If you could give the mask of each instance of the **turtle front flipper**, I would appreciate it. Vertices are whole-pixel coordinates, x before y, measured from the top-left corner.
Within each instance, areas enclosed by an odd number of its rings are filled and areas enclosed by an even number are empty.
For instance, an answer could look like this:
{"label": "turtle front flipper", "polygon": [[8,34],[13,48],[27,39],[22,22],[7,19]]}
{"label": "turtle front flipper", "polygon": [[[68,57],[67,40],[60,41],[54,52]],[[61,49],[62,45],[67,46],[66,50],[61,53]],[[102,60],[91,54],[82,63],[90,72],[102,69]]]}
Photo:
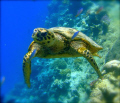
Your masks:
{"label": "turtle front flipper", "polygon": [[78,52],[84,56],[89,62],[91,65],[95,70],[100,78],[102,79],[102,75],[93,57],[92,56],[91,52],[84,47],[80,47],[78,50]]}
{"label": "turtle front flipper", "polygon": [[30,89],[30,81],[31,67],[31,61],[35,56],[37,52],[38,48],[37,50],[36,44],[32,42],[31,44],[33,45],[30,45],[29,50],[29,52],[24,56],[23,61],[23,71],[25,82]]}
{"label": "turtle front flipper", "polygon": [[31,59],[29,59],[32,53],[32,51],[30,51],[24,56],[23,61],[23,70],[25,82],[30,89],[30,81],[31,67]]}
{"label": "turtle front flipper", "polygon": [[24,56],[23,61],[23,70],[25,82],[30,89],[30,81],[31,67],[31,60],[29,60],[29,58],[30,54],[29,56],[30,52],[29,52]]}

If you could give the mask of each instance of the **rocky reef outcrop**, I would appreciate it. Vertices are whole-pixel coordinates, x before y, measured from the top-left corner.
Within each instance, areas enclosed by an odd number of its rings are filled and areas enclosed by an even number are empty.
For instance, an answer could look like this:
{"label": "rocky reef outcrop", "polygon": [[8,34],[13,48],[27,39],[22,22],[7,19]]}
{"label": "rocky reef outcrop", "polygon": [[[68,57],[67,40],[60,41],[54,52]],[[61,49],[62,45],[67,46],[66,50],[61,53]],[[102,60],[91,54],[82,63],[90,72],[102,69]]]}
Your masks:
{"label": "rocky reef outcrop", "polygon": [[[90,35],[90,34],[97,37],[97,36],[102,34],[104,35],[108,32],[108,28],[110,23],[110,21],[108,13],[105,9],[101,10],[98,9],[102,9],[102,6],[98,5],[91,1],[85,1],[77,0],[79,1],[67,0],[63,0],[67,2],[62,2],[62,0],[56,1],[57,0],[53,0],[48,6],[49,11],[49,15],[46,18],[45,24],[48,28],[60,26],[67,27],[71,27],[76,29],[86,34],[86,35]],[[79,11],[81,7],[83,10],[80,15],[76,17],[77,11]]]}
{"label": "rocky reef outcrop", "polygon": [[88,103],[119,103],[120,101],[120,61],[116,60],[113,60],[108,62],[104,65],[103,70],[103,78],[102,80],[98,80],[94,85],[90,96],[90,102]]}
{"label": "rocky reef outcrop", "polygon": [[105,62],[107,62],[114,59],[119,60],[120,60],[120,49],[119,51],[120,47],[120,35],[114,44],[111,49],[107,54],[105,60]]}

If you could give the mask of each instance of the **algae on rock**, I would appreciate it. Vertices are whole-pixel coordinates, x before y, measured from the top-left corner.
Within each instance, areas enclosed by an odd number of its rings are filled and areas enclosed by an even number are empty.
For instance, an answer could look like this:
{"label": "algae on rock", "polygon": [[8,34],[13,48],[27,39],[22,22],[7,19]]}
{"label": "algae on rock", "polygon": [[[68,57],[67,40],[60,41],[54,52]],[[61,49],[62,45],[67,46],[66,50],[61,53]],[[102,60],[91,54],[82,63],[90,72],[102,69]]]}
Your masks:
{"label": "algae on rock", "polygon": [[91,93],[90,98],[90,103],[119,103],[120,97],[120,61],[116,60],[112,60],[112,61],[106,63],[103,68],[103,78],[102,80],[98,80],[94,85],[94,87]]}
{"label": "algae on rock", "polygon": [[108,53],[106,56],[105,61],[106,62],[107,62],[114,59],[119,60],[120,60],[120,35],[118,38],[112,47],[112,48]]}

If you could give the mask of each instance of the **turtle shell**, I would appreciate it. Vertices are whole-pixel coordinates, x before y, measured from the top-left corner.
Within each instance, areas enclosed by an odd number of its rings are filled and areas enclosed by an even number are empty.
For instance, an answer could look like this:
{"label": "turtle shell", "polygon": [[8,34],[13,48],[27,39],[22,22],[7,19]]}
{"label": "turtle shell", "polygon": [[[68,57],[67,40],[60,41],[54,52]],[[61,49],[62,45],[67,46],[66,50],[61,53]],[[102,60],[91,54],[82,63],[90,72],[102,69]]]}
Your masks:
{"label": "turtle shell", "polygon": [[[89,50],[93,53],[95,53],[103,48],[100,46],[87,36],[81,32],[77,33],[79,34],[71,41],[75,41],[78,40],[79,41],[80,40],[84,42],[87,46]],[[65,37],[66,38],[68,38],[66,39],[70,41],[75,32],[79,31],[77,30],[72,28],[62,27],[55,27],[53,28],[47,29],[53,32],[61,35]]]}

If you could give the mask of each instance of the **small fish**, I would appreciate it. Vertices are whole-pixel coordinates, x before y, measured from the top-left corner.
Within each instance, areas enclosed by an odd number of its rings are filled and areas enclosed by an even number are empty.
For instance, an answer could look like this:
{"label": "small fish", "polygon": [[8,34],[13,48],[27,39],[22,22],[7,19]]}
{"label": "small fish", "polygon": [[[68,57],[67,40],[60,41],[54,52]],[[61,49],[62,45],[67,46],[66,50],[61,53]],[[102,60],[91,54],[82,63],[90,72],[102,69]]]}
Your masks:
{"label": "small fish", "polygon": [[0,84],[0,86],[4,83],[5,79],[4,75],[1,79]]}
{"label": "small fish", "polygon": [[103,9],[103,7],[99,7],[97,11],[96,10],[95,14],[99,14]]}
{"label": "small fish", "polygon": [[78,34],[80,32],[78,31],[76,32],[75,32],[71,39],[73,40]]}
{"label": "small fish", "polygon": [[30,60],[35,56],[37,49],[35,49],[32,53],[29,59]]}
{"label": "small fish", "polygon": [[82,13],[83,9],[82,7],[81,9],[79,9],[76,16],[74,17],[77,17]]}

